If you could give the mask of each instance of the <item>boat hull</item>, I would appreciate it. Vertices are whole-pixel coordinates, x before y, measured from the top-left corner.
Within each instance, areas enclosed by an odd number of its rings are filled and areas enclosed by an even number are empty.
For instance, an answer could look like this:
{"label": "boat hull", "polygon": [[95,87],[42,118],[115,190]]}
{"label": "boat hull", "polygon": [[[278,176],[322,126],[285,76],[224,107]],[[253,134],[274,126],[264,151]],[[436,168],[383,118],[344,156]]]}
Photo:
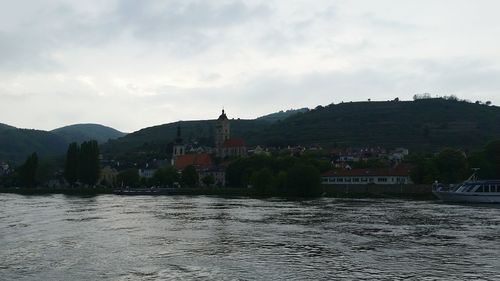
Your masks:
{"label": "boat hull", "polygon": [[476,194],[472,193],[466,194],[468,193],[450,192],[444,191],[438,192],[440,191],[434,191],[433,194],[437,197],[443,201],[447,202],[466,203],[500,203],[500,193],[490,194]]}

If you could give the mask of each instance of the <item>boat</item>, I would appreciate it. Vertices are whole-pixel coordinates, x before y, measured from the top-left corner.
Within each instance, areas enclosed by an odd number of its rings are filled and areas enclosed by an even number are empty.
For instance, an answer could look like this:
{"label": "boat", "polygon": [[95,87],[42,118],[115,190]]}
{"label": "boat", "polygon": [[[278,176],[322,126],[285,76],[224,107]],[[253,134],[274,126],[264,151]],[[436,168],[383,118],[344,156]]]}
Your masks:
{"label": "boat", "polygon": [[432,191],[434,195],[443,201],[447,202],[466,203],[500,203],[500,180],[477,180],[477,169],[475,169],[473,175],[468,179],[462,183],[454,186],[446,186],[442,184],[436,183],[433,186]]}

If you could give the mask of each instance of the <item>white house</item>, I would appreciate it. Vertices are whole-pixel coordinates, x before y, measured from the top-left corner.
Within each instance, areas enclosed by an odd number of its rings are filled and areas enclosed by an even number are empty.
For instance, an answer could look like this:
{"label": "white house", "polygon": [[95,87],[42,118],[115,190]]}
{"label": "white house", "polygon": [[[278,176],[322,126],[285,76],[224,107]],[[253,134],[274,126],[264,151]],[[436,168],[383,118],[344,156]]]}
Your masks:
{"label": "white house", "polygon": [[370,169],[355,169],[349,170],[345,169],[341,170],[335,170],[324,173],[321,178],[322,184],[341,185],[352,185],[375,184],[412,184],[410,177],[410,170],[406,167],[401,166],[393,169],[388,168]]}

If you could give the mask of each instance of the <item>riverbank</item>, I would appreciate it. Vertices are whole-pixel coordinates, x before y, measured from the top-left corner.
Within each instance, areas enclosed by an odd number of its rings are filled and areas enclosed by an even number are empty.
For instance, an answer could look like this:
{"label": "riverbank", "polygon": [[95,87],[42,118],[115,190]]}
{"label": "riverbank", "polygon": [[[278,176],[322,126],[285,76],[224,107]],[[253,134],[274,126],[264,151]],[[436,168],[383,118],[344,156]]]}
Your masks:
{"label": "riverbank", "polygon": [[434,199],[432,192],[432,185],[322,185],[325,197],[352,198],[403,198],[426,199]]}
{"label": "riverbank", "polygon": [[[323,185],[321,197],[344,198],[397,198],[420,199],[434,199],[431,190],[431,186],[425,185],[361,185],[357,186],[351,185]],[[10,193],[28,195],[63,194],[72,195],[90,195],[113,194],[115,189],[102,187],[88,188],[69,188],[71,187],[57,188],[40,187],[34,188],[19,188],[0,188],[0,193]],[[178,195],[195,196],[200,195],[230,197],[251,197],[256,198],[263,197],[256,194],[255,189],[243,188],[178,188],[168,192],[169,195]],[[156,194],[152,193],[151,195],[167,195],[167,194]]]}

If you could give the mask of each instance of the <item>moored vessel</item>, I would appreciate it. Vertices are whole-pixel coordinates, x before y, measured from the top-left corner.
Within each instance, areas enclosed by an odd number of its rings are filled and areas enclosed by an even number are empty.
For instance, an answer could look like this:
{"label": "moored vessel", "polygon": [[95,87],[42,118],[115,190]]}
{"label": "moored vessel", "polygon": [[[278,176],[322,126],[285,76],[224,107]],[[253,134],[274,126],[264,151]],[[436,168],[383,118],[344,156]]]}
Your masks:
{"label": "moored vessel", "polygon": [[441,184],[434,184],[432,192],[438,198],[446,202],[469,203],[500,203],[500,180],[478,180],[476,175],[477,169],[472,176],[461,184],[454,186],[445,186]]}

